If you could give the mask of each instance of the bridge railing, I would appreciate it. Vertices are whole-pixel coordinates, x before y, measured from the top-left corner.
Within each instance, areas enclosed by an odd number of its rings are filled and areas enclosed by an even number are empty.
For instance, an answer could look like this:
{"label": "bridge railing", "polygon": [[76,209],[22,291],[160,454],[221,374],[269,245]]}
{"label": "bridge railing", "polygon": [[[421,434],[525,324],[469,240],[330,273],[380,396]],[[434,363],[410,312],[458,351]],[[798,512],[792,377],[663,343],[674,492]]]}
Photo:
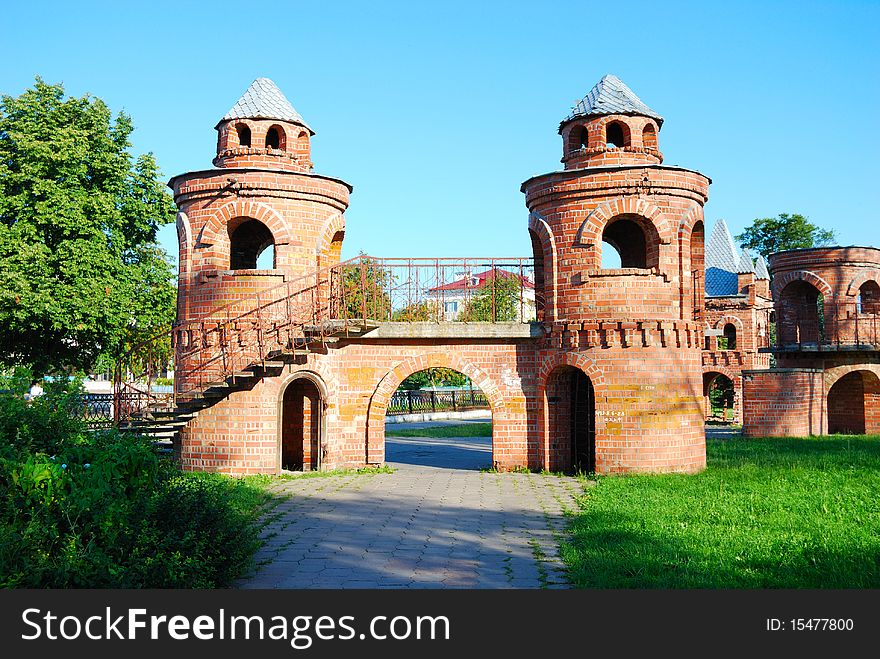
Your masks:
{"label": "bridge railing", "polygon": [[339,319],[358,319],[381,322],[530,322],[536,320],[536,307],[541,301],[536,297],[533,259],[524,257],[426,258],[381,258],[363,256],[335,268],[332,316]]}

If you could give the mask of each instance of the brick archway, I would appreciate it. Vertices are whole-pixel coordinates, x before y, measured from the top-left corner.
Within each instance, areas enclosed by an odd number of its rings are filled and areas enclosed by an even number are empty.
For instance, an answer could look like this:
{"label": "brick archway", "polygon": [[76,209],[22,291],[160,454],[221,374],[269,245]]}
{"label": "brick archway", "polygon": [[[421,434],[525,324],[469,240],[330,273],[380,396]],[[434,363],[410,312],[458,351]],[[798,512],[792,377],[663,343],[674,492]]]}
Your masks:
{"label": "brick archway", "polygon": [[[705,366],[703,372],[703,394],[705,407],[704,412],[708,420],[711,410],[709,396],[711,385],[719,375],[726,377],[732,382],[734,398],[733,402],[734,422],[742,423],[742,407],[743,385],[743,378],[741,373],[732,371],[728,368],[717,366]],[[706,377],[714,373],[716,376],[707,381]]]}
{"label": "brick archway", "polygon": [[[478,367],[456,355],[443,352],[432,352],[408,358],[400,362],[384,375],[371,395],[368,407],[365,450],[365,463],[370,464],[379,464],[384,462],[385,426],[385,414],[391,397],[404,379],[417,372],[434,367],[448,368],[464,374],[486,395],[492,413],[493,429],[500,422],[506,419],[503,397],[497,385]],[[495,442],[493,437],[493,463]]]}
{"label": "brick archway", "polygon": [[282,466],[281,461],[284,436],[283,438],[284,403],[285,395],[289,387],[295,384],[297,380],[307,380],[316,387],[322,404],[320,408],[320,424],[318,434],[319,450],[322,456],[318,463],[319,469],[324,457],[333,458],[328,452],[330,448],[327,441],[327,422],[329,417],[336,413],[335,401],[337,396],[336,386],[329,373],[317,363],[306,368],[299,369],[286,374],[277,381],[276,407],[277,413],[276,427],[277,431],[277,455],[278,462],[277,473],[281,473]]}
{"label": "brick archway", "polygon": [[[557,249],[555,239],[551,228],[541,215],[535,211],[529,214],[528,228],[539,240],[543,253],[543,293],[545,297],[544,306],[544,322],[552,322],[556,319],[557,263]],[[537,293],[538,275],[537,270],[535,274]]]}
{"label": "brick archway", "polygon": [[855,297],[859,295],[861,286],[870,281],[880,284],[880,269],[874,269],[860,274],[851,281],[846,292],[846,296]]}
{"label": "brick archway", "polygon": [[853,364],[830,369],[824,374],[825,394],[825,415],[828,433],[877,434],[880,430],[880,364]]}
{"label": "brick archway", "polygon": [[824,298],[826,302],[830,301],[833,296],[833,291],[830,285],[822,278],[810,271],[804,270],[798,270],[784,273],[773,279],[773,296],[774,300],[780,300],[783,291],[789,284],[795,281],[803,281],[808,283],[815,287]]}
{"label": "brick archway", "polygon": [[529,452],[536,455],[539,465],[534,465],[541,469],[550,470],[553,466],[550,461],[551,455],[550,443],[549,404],[547,394],[547,388],[549,379],[558,368],[567,366],[572,367],[582,372],[589,378],[592,385],[596,402],[605,395],[606,383],[604,375],[592,359],[585,355],[576,353],[566,352],[564,353],[553,353],[542,360],[537,376],[537,394],[538,408],[537,431],[536,435],[538,442],[537,450]]}
{"label": "brick archway", "polygon": [[643,218],[652,224],[656,229],[661,245],[667,245],[671,243],[673,230],[659,207],[643,198],[627,197],[605,202],[592,211],[579,227],[575,237],[575,245],[585,246],[596,245],[602,243],[602,234],[607,223],[614,218],[623,215],[635,215]]}
{"label": "brick archway", "polygon": [[322,454],[326,449],[327,440],[326,435],[328,402],[330,398],[329,391],[324,379],[319,373],[309,370],[300,370],[292,373],[283,379],[278,388],[277,421],[278,449],[278,474],[285,468],[284,458],[287,430],[291,420],[285,417],[293,410],[287,410],[288,394],[299,385],[307,383],[313,387],[318,396],[309,396],[307,391],[293,392],[299,394],[299,418],[295,420],[299,426],[300,457],[304,465],[309,464],[311,468],[320,470],[322,462]]}
{"label": "brick archway", "polygon": [[824,372],[825,396],[831,388],[839,379],[850,373],[858,371],[868,371],[880,378],[880,364],[869,364],[856,364],[844,365],[828,369]]}
{"label": "brick archway", "polygon": [[327,251],[335,235],[340,232],[344,233],[346,229],[346,225],[344,217],[341,213],[336,213],[326,221],[321,231],[316,244],[316,253],[319,257]]}
{"label": "brick archway", "polygon": [[183,211],[179,211],[176,216],[176,227],[179,249],[177,300],[177,318],[189,318],[189,304],[190,300],[189,289],[190,284],[189,279],[192,263],[192,254],[193,244],[191,224],[187,215]]}
{"label": "brick archway", "polygon": [[238,199],[227,203],[215,210],[204,226],[198,238],[198,245],[203,246],[221,244],[228,240],[225,230],[229,221],[237,217],[246,217],[260,221],[272,232],[275,245],[285,245],[291,243],[292,239],[286,223],[282,217],[270,206],[261,202],[253,201],[245,201]]}

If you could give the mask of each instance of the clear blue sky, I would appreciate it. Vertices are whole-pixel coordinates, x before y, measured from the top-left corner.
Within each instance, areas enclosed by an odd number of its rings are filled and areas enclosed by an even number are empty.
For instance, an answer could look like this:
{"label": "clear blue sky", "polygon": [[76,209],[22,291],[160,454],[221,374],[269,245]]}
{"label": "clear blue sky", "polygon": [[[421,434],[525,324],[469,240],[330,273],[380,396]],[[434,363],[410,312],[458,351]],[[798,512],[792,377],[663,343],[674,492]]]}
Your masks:
{"label": "clear blue sky", "polygon": [[[880,49],[877,45],[880,2],[442,2],[160,2],[24,2],[4,7],[4,33],[0,45],[0,93],[18,95],[39,75],[49,82],[63,82],[69,94],[91,93],[134,117],[134,151],[153,151],[166,177],[211,166],[216,137],[213,127],[256,76],[271,77],[315,131],[313,157],[317,172],[344,179],[354,185],[343,257],[362,251],[381,256],[528,255],[527,215],[519,186],[528,177],[560,168],[561,141],[556,128],[572,107],[605,73],[615,73],[666,120],[659,137],[666,163],[697,169],[713,179],[705,215],[709,225],[722,216],[737,234],[754,218],[799,211],[821,227],[836,229],[840,243],[880,245],[880,217],[876,201],[880,176]],[[170,227],[162,233],[163,244],[176,255],[175,233]]]}

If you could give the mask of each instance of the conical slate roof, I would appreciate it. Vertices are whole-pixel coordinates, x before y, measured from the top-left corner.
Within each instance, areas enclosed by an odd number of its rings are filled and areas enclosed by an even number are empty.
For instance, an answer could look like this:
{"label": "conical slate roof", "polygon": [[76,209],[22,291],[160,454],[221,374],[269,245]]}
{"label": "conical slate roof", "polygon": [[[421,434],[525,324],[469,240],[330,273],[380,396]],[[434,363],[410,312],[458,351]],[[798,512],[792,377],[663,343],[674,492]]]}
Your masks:
{"label": "conical slate roof", "polygon": [[571,115],[563,120],[562,124],[581,116],[599,116],[615,114],[648,116],[656,120],[662,126],[663,118],[651,109],[624,83],[618,78],[611,74],[607,74],[597,83],[583,99],[576,104]]}
{"label": "conical slate roof", "polygon": [[274,119],[296,123],[305,127],[314,135],[313,130],[305,123],[303,119],[273,81],[267,78],[256,78],[237,102],[221,120],[221,122],[236,119]]}
{"label": "conical slate roof", "polygon": [[770,276],[768,268],[763,256],[759,255],[757,259],[755,270],[757,279],[762,280],[770,280]]}
{"label": "conical slate roof", "polygon": [[724,219],[719,219],[716,223],[705,247],[705,287],[707,296],[737,295],[738,291],[737,273],[740,269],[741,257]]}
{"label": "conical slate roof", "polygon": [[737,273],[755,273],[755,267],[753,259],[747,249],[743,248],[740,257]]}

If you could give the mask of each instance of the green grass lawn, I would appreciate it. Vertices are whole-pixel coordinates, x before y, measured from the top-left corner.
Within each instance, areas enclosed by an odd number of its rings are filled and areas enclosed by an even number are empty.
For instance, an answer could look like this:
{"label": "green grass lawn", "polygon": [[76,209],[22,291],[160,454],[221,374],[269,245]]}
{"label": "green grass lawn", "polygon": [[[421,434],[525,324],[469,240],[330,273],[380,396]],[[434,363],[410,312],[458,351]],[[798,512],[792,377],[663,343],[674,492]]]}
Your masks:
{"label": "green grass lawn", "polygon": [[572,522],[570,540],[563,543],[562,554],[577,587],[612,588],[880,588],[880,437],[836,437],[816,439],[761,439],[711,440],[707,441],[708,467],[703,474],[601,477],[588,489]]}
{"label": "green grass lawn", "polygon": [[414,429],[403,429],[395,428],[393,424],[386,425],[385,436],[400,437],[424,437],[439,438],[462,437],[492,437],[492,425],[490,421],[485,423],[470,423],[454,425],[440,426],[436,426]]}

